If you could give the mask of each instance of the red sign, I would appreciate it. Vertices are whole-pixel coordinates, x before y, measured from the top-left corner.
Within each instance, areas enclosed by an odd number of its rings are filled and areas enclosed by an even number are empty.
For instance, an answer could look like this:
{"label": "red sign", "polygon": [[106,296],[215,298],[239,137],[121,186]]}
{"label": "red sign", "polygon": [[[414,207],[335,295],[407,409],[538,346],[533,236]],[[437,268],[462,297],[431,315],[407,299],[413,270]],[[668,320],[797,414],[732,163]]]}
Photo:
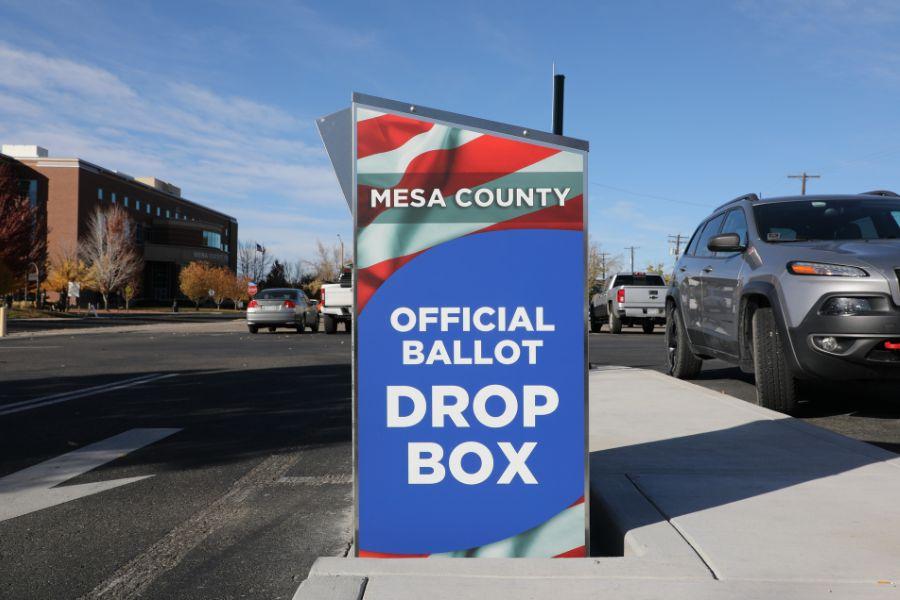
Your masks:
{"label": "red sign", "polygon": [[258,290],[257,284],[253,282],[249,282],[247,290],[248,294],[251,298],[257,294]]}

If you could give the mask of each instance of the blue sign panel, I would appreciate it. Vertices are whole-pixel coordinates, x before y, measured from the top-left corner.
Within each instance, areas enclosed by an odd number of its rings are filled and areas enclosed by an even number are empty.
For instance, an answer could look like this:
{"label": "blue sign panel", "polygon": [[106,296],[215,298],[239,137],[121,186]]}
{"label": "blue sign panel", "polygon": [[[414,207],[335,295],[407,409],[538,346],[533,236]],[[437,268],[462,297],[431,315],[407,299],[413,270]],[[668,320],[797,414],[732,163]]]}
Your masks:
{"label": "blue sign panel", "polygon": [[585,555],[586,368],[584,151],[496,134],[378,107],[355,104],[355,321],[355,419],[357,551],[360,556],[501,556],[568,557]]}

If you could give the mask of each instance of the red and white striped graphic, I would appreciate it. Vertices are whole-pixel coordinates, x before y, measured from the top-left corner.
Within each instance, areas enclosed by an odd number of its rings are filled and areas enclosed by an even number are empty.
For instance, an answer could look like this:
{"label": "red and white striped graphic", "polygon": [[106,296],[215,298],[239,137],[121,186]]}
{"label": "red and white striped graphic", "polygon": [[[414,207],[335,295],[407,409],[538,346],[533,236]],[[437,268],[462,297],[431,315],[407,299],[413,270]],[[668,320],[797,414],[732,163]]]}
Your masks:
{"label": "red and white striped graphic", "polygon": [[[504,229],[564,229],[581,230],[583,226],[583,181],[584,159],[582,154],[514,139],[467,130],[425,120],[357,107],[357,221],[358,311],[362,311],[370,297],[391,274],[428,248],[462,236]],[[479,210],[476,217],[451,203],[442,211],[421,211],[370,205],[370,194],[373,189],[410,189],[439,190],[444,197],[452,198],[459,190],[533,188],[552,182],[557,188],[561,180],[571,189],[564,205]]]}

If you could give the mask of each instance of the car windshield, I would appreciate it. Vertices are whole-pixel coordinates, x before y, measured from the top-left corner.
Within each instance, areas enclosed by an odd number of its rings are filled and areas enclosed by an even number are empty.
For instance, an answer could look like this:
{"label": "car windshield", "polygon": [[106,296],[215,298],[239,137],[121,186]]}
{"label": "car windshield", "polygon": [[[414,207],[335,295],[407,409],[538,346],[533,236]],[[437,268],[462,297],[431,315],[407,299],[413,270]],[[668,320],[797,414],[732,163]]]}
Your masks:
{"label": "car windshield", "polygon": [[663,278],[658,275],[646,275],[636,274],[634,275],[620,275],[615,278],[615,286],[665,286]]}
{"label": "car windshield", "polygon": [[900,199],[863,200],[859,199],[843,199],[839,200],[810,200],[772,203],[755,206],[754,213],[760,238],[764,241],[774,243],[819,240],[863,240],[900,238]]}
{"label": "car windshield", "polygon": [[297,292],[289,289],[271,289],[267,290],[263,290],[257,294],[256,299],[261,300],[297,300]]}

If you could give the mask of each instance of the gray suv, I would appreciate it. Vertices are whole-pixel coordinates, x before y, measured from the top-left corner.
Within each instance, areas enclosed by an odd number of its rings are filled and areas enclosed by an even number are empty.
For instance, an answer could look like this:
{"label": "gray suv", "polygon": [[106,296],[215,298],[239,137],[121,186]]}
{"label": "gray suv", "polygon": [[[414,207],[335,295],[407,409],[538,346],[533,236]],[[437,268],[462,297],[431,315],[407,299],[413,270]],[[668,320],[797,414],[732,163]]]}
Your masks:
{"label": "gray suv", "polygon": [[802,196],[761,199],[755,194],[744,195],[721,206],[699,226],[675,269],[672,284],[667,293],[667,370],[673,376],[689,380],[699,374],[704,359],[717,358],[739,365],[744,372],[755,373],[758,405],[791,413],[796,403],[796,382],[800,379],[865,379],[900,378],[900,198],[893,192],[875,191],[857,195]]}

